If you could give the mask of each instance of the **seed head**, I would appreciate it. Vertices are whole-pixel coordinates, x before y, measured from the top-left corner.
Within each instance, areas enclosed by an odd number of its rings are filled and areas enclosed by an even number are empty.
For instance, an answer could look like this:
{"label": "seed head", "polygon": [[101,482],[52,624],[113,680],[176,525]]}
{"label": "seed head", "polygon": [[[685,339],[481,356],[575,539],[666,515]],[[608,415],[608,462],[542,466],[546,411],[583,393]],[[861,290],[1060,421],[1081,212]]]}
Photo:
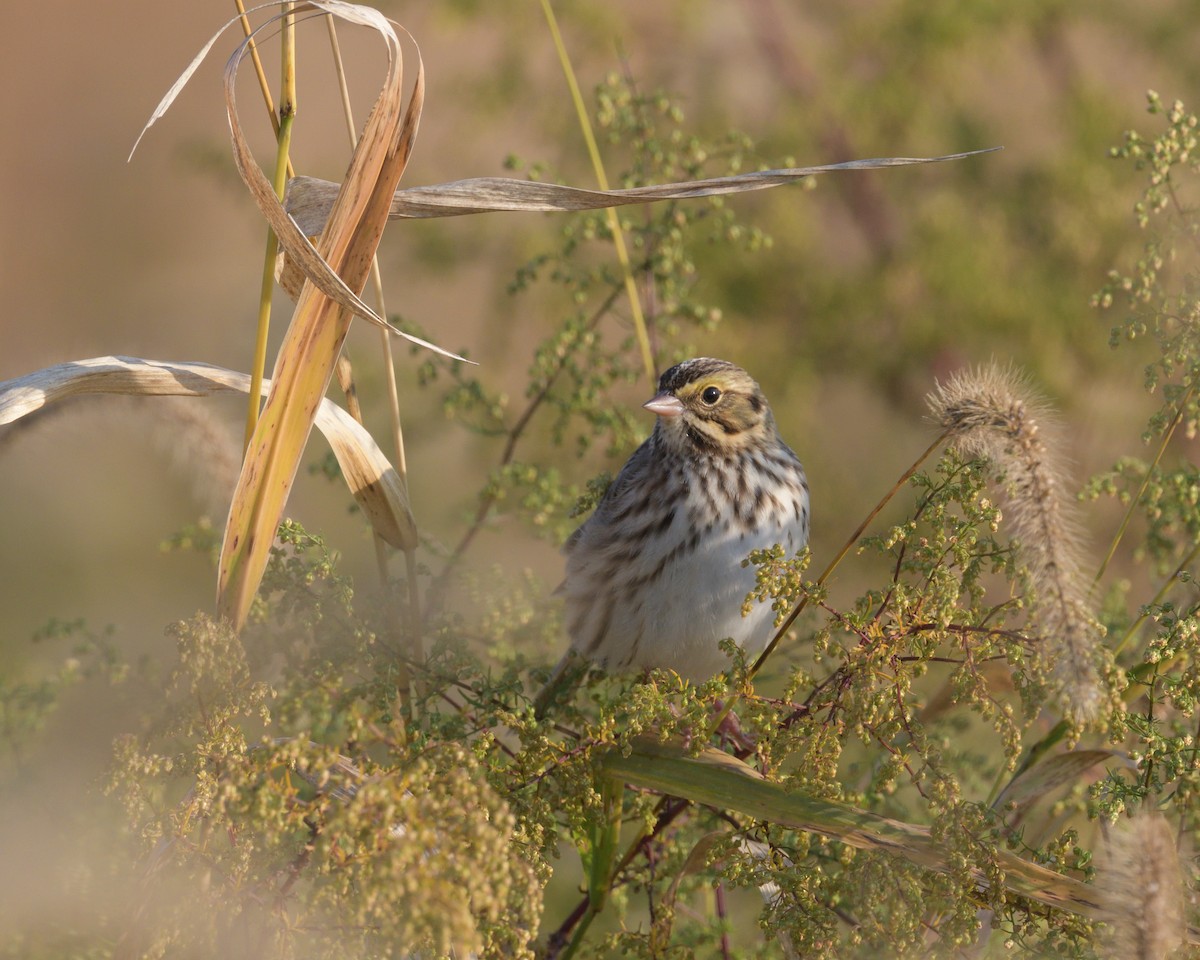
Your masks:
{"label": "seed head", "polygon": [[1022,559],[1038,592],[1033,615],[1043,639],[1042,660],[1048,661],[1050,678],[1061,695],[1065,710],[1077,723],[1095,718],[1103,701],[1100,667],[1102,629],[1091,615],[1086,582],[1081,574],[1081,539],[1070,501],[1064,496],[1062,457],[1053,439],[1048,443],[1040,427],[1048,420],[1046,408],[1014,370],[994,364],[956,374],[926,398],[934,419],[949,432],[950,441],[963,456],[989,459],[1004,478],[1009,515]]}
{"label": "seed head", "polygon": [[1108,833],[1098,861],[1097,887],[1102,891],[1107,914],[1108,938],[1102,956],[1124,960],[1161,960],[1171,954],[1183,941],[1184,888],[1174,833],[1165,817],[1159,813],[1143,811],[1121,821]]}

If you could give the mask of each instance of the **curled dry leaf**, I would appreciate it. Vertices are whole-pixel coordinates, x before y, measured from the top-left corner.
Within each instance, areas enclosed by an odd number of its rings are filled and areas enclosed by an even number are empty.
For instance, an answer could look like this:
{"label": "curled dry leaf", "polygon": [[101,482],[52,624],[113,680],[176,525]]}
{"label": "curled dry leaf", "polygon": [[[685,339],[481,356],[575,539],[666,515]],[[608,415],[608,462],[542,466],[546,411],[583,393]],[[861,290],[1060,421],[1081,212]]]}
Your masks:
{"label": "curled dry leaf", "polygon": [[[235,164],[257,206],[276,234],[282,253],[301,275],[301,279],[290,283],[287,288],[293,299],[298,298],[300,284],[306,277],[323,293],[351,313],[427,349],[458,360],[463,358],[428,341],[397,329],[375,313],[333,268],[285,211],[268,179],[258,166],[249,147],[236,110],[235,78],[253,37],[266,26],[278,20],[282,14],[260,25],[249,38],[245,39],[228,61],[225,74],[226,101]],[[391,66],[399,62],[399,45],[390,21],[374,9],[337,0],[312,0],[296,5],[296,13],[316,11],[332,15],[349,22],[377,30],[388,41]],[[207,41],[164,96],[141,131],[130,153],[130,159],[148,130],[165,114],[224,32],[240,20],[240,16],[230,19]],[[324,211],[327,217],[337,191],[336,187]]]}
{"label": "curled dry leaf", "polygon": [[[119,356],[108,356],[63,363],[0,384],[0,424],[12,423],[55,402],[73,396],[93,394],[143,396],[205,396],[227,392],[248,392],[250,376],[218,366],[195,362],[167,362]],[[329,442],[352,494],[379,535],[398,549],[412,549],[417,543],[417,529],[400,478],[368,432],[352,416],[328,400],[321,400],[314,421]]]}
{"label": "curled dry leaf", "polygon": [[[387,325],[358,299],[386,222],[391,199],[411,152],[423,104],[424,75],[418,51],[414,89],[404,110],[401,43],[391,21],[374,9],[335,0],[311,0],[268,19],[238,46],[225,68],[225,96],[235,162],[245,184],[291,260],[299,265],[310,282],[302,286],[290,326],[276,359],[272,386],[246,455],[234,495],[221,552],[217,591],[219,611],[239,629],[244,623],[261,578],[318,407],[324,397],[353,315]],[[282,17],[314,11],[374,29],[385,42],[387,61],[384,80],[316,248],[284,211],[249,148],[236,110],[236,77],[253,37]],[[214,44],[216,37],[208,42],[157,107],[149,123],[163,115]],[[390,330],[433,350],[455,356],[388,326]]]}
{"label": "curled dry leaf", "polygon": [[662,899],[661,905],[653,924],[651,936],[652,943],[659,953],[664,952],[669,944],[675,915],[675,905],[680,884],[687,876],[700,873],[707,868],[709,854],[727,835],[722,831],[714,831],[703,835],[691,849],[682,868],[674,877]]}
{"label": "curled dry leaf", "polygon": [[315,252],[283,211],[240,135],[234,90],[237,71],[248,47],[243,43],[226,68],[226,98],[238,168],[264,214],[279,233],[280,244],[298,259],[311,283],[303,284],[289,328],[276,359],[273,386],[248,449],[226,528],[218,574],[218,607],[238,628],[244,623],[267,562],[269,549],[298,468],[317,404],[326,392],[352,317],[358,310],[320,280],[319,274],[328,267],[351,290],[362,290],[384,228],[392,195],[406,166],[417,131],[423,103],[424,75],[418,52],[415,82],[405,109],[402,85],[402,58],[399,37],[389,21],[374,10],[324,0],[310,7],[372,27],[384,40],[388,64],[382,86],[352,157],[345,182],[339,191]]}
{"label": "curled dry leaf", "polygon": [[[324,295],[347,311],[410,341],[447,357],[464,359],[423,339],[399,330],[380,317],[360,299],[354,288],[361,289],[361,285],[343,271],[335,270],[327,255],[337,245],[326,242],[319,251],[285,211],[270,182],[256,162],[241,127],[236,108],[236,75],[249,48],[249,37],[226,63],[225,94],[235,161],[240,174],[261,212],[276,234],[281,250]],[[389,116],[382,117],[377,129],[400,122],[399,108],[402,100],[400,86],[401,58],[399,40],[388,19],[371,8],[329,0],[315,0],[306,6],[376,30],[386,41],[388,52],[388,74],[375,106],[386,105]],[[415,138],[423,100],[423,70],[418,52],[417,78],[409,109],[398,129],[405,161]],[[381,140],[363,150],[361,141],[356,156],[368,155],[384,146]],[[348,207],[360,214],[364,192],[346,202]],[[345,186],[351,186],[357,181],[353,161]],[[379,238],[377,234],[371,246],[371,256],[366,257],[368,268]],[[363,139],[370,135],[375,116],[373,112]],[[330,200],[330,210],[338,192]]]}

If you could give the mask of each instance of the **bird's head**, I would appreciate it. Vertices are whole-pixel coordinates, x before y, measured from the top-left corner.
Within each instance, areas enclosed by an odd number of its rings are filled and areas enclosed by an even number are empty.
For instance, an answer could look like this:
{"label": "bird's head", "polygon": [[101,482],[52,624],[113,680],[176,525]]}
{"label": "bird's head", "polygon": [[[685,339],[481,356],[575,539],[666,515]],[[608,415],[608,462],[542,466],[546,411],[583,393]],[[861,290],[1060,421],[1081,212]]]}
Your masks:
{"label": "bird's head", "polygon": [[643,405],[659,417],[656,430],[674,449],[689,453],[730,454],[772,440],[775,434],[774,420],[760,386],[741,368],[727,361],[710,358],[695,358],[681,363],[665,371],[660,378],[657,395]]}

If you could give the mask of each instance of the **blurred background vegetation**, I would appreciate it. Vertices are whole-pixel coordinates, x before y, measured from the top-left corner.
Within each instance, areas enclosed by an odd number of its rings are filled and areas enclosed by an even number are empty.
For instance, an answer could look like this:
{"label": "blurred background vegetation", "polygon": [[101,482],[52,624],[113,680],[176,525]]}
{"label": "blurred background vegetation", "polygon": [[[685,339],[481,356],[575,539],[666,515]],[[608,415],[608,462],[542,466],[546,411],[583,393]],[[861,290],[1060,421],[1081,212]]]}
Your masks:
{"label": "blurred background vegetation", "polygon": [[[1135,449],[1156,402],[1142,388],[1143,346],[1111,351],[1108,331],[1120,319],[1090,306],[1110,267],[1132,261],[1143,244],[1131,210],[1143,187],[1131,164],[1109,157],[1128,127],[1147,127],[1146,90],[1193,104],[1200,76],[1200,10],[1194,3],[928,2],[613,2],[557,4],[557,13],[585,94],[614,73],[677,98],[686,130],[715,141],[734,128],[751,137],[762,165],[811,164],[878,156],[928,156],[1000,145],[1004,151],[949,164],[822,177],[812,190],[786,188],[727,200],[740,220],[772,238],[756,250],[721,242],[690,248],[699,296],[725,318],[715,333],[690,336],[697,352],[736,360],[760,379],[785,435],[807,466],[814,498],[813,554],[827,557],[929,439],[923,398],[938,377],[991,357],[1023,367],[1060,410],[1078,482]],[[229,160],[219,87],[221,56],[208,64],[127,165],[128,148],[160,95],[231,9],[215,0],[178,6],[132,0],[119,5],[27,4],[7,10],[0,104],[4,140],[2,380],[63,360],[115,353],[248,367],[264,229]],[[214,447],[190,448],[177,421],[153,404],[76,404],[0,436],[0,677],[29,684],[20,703],[3,703],[6,736],[48,696],[67,648],[60,641],[30,642],[52,618],[82,619],[128,662],[172,656],[163,625],[211,606],[212,572],[202,556],[160,551],[162,541],[206,511],[220,524],[221,475]],[[539,5],[463,2],[377,4],[419,40],[429,79],[425,116],[405,186],[496,174],[536,164],[567,184],[594,183]],[[547,216],[498,216],[393,225],[380,250],[390,309],[482,363],[479,379],[519,404],[531,348],[569,304],[552,286],[511,295],[507,287],[520,265],[557,244],[561,222]],[[109,743],[146,709],[137,697],[93,682],[63,700],[33,757],[9,745],[0,756],[0,920],[63,909],[95,807],[80,800],[110,759]],[[436,396],[417,389],[416,363],[403,354],[399,369],[415,510],[427,536],[452,544],[461,535],[501,441],[448,429]],[[300,173],[339,179],[347,157],[325,45],[301,33],[300,110],[293,155]],[[338,488],[313,478],[299,483],[289,511],[341,549],[347,571],[367,583],[374,560],[369,536]],[[508,524],[481,541],[482,560],[516,556],[553,582],[559,562],[552,547]],[[382,427],[374,337],[359,329],[350,339],[371,426]],[[369,103],[379,74],[374,40],[344,32],[357,104]],[[1119,513],[1103,503],[1086,515],[1098,551],[1107,543]],[[597,450],[583,463],[564,452],[560,470],[581,484],[602,463]],[[211,404],[238,443],[238,405]],[[242,115],[252,127],[255,92],[243,77]],[[649,396],[649,383],[628,385],[630,405]],[[277,343],[289,311],[281,298],[273,333]]]}

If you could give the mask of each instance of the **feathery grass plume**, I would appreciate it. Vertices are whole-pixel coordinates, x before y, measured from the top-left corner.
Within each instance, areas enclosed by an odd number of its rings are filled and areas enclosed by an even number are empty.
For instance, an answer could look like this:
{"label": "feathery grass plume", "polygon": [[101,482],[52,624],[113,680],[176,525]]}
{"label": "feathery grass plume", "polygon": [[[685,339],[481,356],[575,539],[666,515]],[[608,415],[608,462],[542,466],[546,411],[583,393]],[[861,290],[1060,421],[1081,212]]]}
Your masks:
{"label": "feathery grass plume", "polygon": [[70,416],[84,410],[99,411],[102,417],[118,417],[140,424],[151,423],[150,437],[155,447],[168,457],[172,471],[189,482],[191,495],[196,505],[210,517],[222,517],[228,512],[231,495],[239,475],[241,463],[241,447],[237,436],[226,422],[208,406],[185,397],[162,396],[150,405],[126,397],[107,399],[98,406],[93,396],[66,396],[54,403],[17,416],[0,427],[0,449],[27,431],[40,429],[65,413]]}
{"label": "feathery grass plume", "polygon": [[1103,700],[1099,662],[1103,655],[1100,626],[1089,612],[1088,589],[1080,570],[1081,544],[1071,505],[1063,493],[1061,460],[1053,444],[1046,444],[1038,427],[1047,420],[1047,410],[1015,370],[994,364],[957,373],[926,398],[934,419],[948,432],[950,442],[963,456],[989,459],[1003,476],[1014,535],[1036,591],[1033,617],[1044,641],[1038,659],[1049,667],[1050,678],[1060,695],[1066,712],[1077,724],[1096,718]]}
{"label": "feathery grass plume", "polygon": [[168,397],[152,405],[139,404],[137,410],[141,413],[147,410],[156,423],[153,437],[156,445],[170,457],[172,467],[190,480],[192,494],[198,505],[211,517],[223,518],[228,511],[231,497],[241,469],[242,451],[238,436],[225,421],[206,405],[187,398]]}
{"label": "feathery grass plume", "polygon": [[1106,911],[1107,936],[1101,956],[1123,960],[1160,960],[1170,955],[1184,940],[1184,884],[1173,831],[1166,818],[1158,812],[1144,810],[1120,822],[1108,832],[1098,859],[1097,885]]}

